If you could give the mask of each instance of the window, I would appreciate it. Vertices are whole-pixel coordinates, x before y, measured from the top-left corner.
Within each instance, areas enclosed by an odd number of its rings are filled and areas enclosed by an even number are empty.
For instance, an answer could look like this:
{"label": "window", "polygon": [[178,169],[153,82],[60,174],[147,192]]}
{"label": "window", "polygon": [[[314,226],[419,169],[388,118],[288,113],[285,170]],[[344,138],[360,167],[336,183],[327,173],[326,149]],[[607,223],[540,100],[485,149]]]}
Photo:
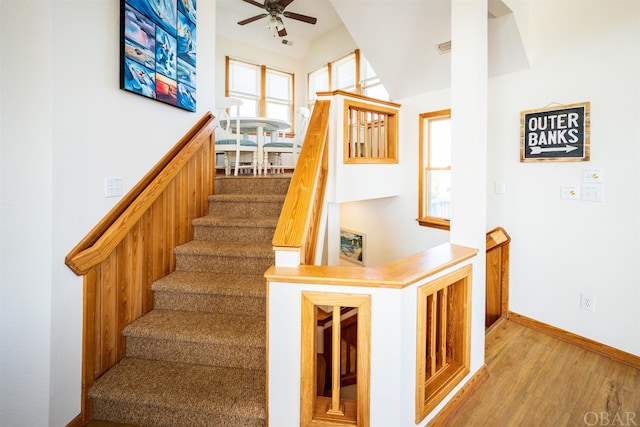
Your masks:
{"label": "window", "polygon": [[308,74],[308,102],[309,106],[313,105],[317,97],[317,92],[341,90],[361,94],[373,98],[389,101],[390,99],[389,95],[369,63],[360,53],[358,48],[354,52],[337,59],[315,70]]}
{"label": "window", "polygon": [[240,99],[243,101],[240,111],[240,116],[258,116],[261,92],[260,66],[256,65],[228,59],[227,64],[227,80],[228,84],[227,91],[228,96]]}
{"label": "window", "polygon": [[226,96],[242,99],[243,103],[240,109],[240,116],[263,116],[293,122],[294,99],[293,88],[294,74],[260,65],[237,60],[227,57],[226,82]]}
{"label": "window", "polygon": [[389,95],[385,88],[382,84],[376,73],[366,59],[362,58],[362,70],[361,72],[362,78],[361,82],[362,94],[368,97],[388,101],[390,100]]}
{"label": "window", "polygon": [[359,61],[356,54],[357,51],[333,62],[331,67],[332,73],[332,90],[342,90],[352,92],[356,90],[356,82],[358,81],[357,64]]}
{"label": "window", "polygon": [[428,113],[420,114],[420,132],[419,175],[420,179],[419,186],[419,212],[418,220],[421,225],[448,230],[450,225],[451,175],[451,118],[450,109]]}

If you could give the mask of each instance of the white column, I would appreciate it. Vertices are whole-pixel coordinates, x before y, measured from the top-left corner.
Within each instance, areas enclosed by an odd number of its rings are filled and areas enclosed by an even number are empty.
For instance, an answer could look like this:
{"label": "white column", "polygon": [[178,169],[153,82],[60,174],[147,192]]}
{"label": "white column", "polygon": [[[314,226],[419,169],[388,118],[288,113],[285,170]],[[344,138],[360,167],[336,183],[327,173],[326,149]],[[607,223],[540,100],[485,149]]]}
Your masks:
{"label": "white column", "polygon": [[486,198],[487,146],[487,70],[488,64],[487,41],[487,0],[452,0],[451,108],[452,112],[452,184],[451,227],[450,238],[452,243],[478,248],[479,252],[473,263],[472,296],[472,316],[471,373],[475,372],[483,363],[484,351],[485,271]]}

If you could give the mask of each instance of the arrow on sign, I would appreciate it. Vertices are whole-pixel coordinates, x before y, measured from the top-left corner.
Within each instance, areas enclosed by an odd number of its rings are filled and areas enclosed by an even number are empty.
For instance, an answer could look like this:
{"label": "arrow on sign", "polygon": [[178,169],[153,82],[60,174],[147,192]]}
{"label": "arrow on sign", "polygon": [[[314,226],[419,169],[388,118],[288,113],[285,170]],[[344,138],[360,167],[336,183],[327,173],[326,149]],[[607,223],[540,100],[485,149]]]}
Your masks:
{"label": "arrow on sign", "polygon": [[574,146],[565,145],[564,147],[552,147],[544,148],[537,146],[530,147],[531,149],[531,154],[533,155],[540,154],[546,152],[563,152],[568,153],[570,152],[578,149],[578,147]]}

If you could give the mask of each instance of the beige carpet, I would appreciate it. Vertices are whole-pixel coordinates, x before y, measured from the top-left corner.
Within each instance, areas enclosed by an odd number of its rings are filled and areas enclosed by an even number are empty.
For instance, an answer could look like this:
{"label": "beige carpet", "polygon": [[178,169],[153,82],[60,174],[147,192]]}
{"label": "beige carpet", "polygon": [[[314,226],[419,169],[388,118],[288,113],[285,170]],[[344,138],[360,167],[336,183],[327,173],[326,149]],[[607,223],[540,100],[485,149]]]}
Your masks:
{"label": "beige carpet", "polygon": [[89,393],[93,403],[93,419],[113,423],[124,423],[139,426],[264,426],[266,417],[265,386],[266,326],[265,281],[261,274],[275,261],[271,241],[290,180],[290,176],[246,177],[216,177],[216,195],[209,197],[209,214],[194,221],[194,240],[175,248],[176,271],[154,283],[154,309],[125,328],[127,353],[125,358],[96,381]]}

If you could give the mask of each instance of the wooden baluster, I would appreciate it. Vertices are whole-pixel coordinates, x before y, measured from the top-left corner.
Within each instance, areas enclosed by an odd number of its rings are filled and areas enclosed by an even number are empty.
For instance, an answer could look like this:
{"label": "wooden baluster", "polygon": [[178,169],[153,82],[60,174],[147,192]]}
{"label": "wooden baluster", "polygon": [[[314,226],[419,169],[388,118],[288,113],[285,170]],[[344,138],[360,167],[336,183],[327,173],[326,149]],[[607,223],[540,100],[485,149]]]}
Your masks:
{"label": "wooden baluster", "polygon": [[429,310],[431,314],[430,318],[431,320],[428,325],[429,341],[430,344],[427,350],[429,355],[430,363],[429,369],[430,377],[436,373],[436,368],[437,332],[437,313],[436,309],[437,305],[437,292],[433,294],[432,293]]}
{"label": "wooden baluster", "polygon": [[439,301],[440,309],[439,314],[440,320],[439,318],[440,328],[439,335],[440,340],[439,359],[439,365],[442,369],[446,364],[446,356],[447,334],[447,310],[448,296],[447,287],[439,291],[440,296]]}
{"label": "wooden baluster", "polygon": [[372,130],[371,127],[371,123],[370,119],[372,118],[372,113],[368,112],[363,112],[364,124],[363,129],[364,127],[365,133],[364,131],[363,157],[370,157],[370,144],[372,135],[370,134]]}
{"label": "wooden baluster", "polygon": [[330,405],[326,413],[333,415],[344,416],[344,410],[340,404],[340,373],[341,366],[340,362],[341,356],[341,306],[333,306],[332,331],[332,397]]}

